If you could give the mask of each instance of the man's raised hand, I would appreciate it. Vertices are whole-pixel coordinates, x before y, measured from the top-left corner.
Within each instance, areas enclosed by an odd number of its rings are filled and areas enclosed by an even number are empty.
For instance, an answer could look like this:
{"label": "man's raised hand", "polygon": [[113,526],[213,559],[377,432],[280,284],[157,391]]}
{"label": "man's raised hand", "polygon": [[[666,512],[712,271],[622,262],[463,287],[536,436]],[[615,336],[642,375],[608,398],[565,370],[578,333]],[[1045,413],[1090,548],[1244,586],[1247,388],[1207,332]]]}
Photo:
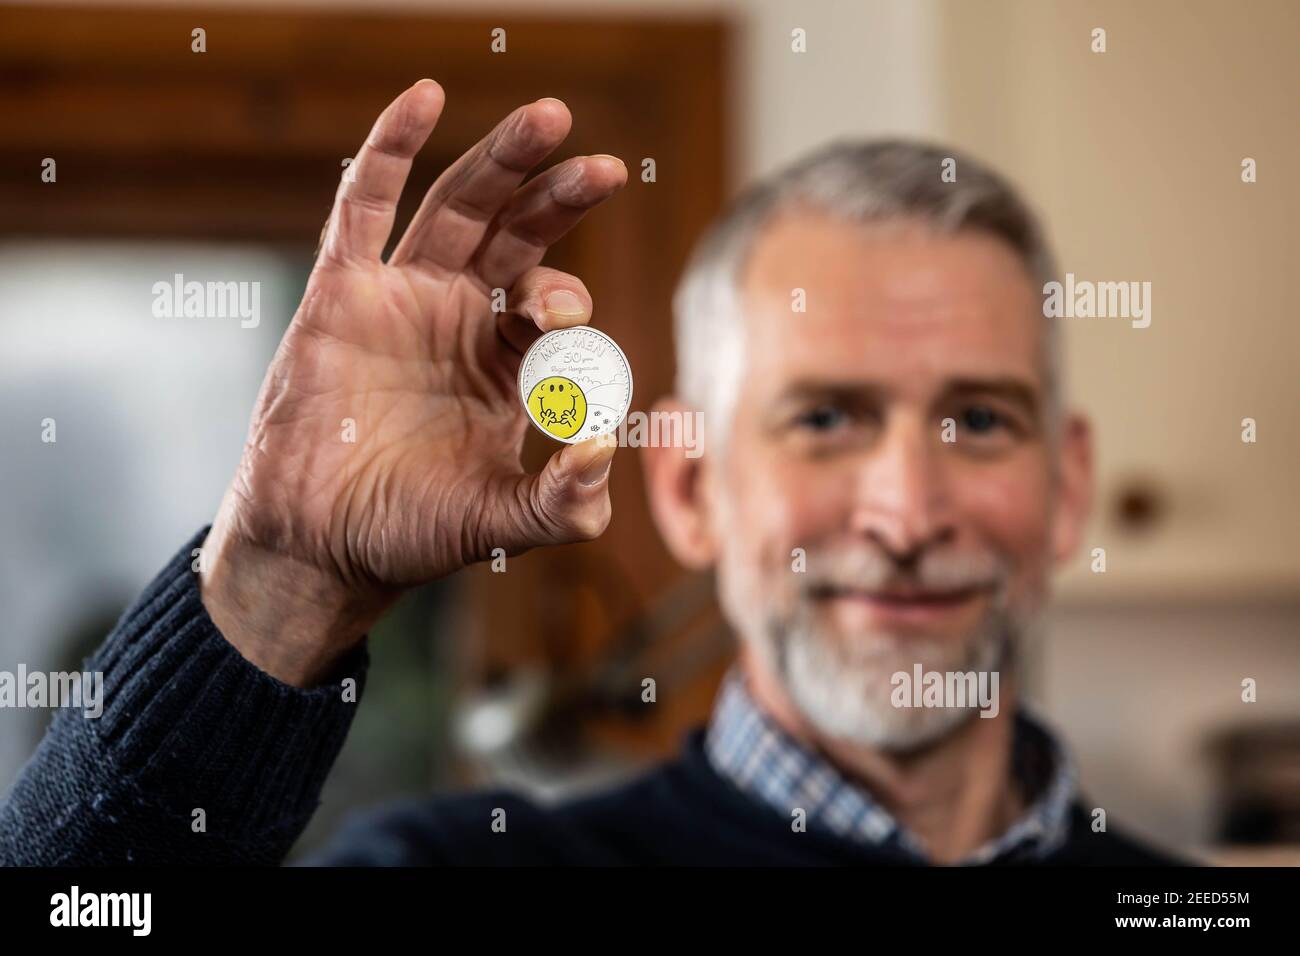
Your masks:
{"label": "man's raised hand", "polygon": [[[384,110],[341,183],[301,305],[281,342],[261,389],[241,462],[203,547],[202,600],[219,629],[249,660],[285,681],[305,686],[323,677],[405,588],[445,575],[502,548],[511,555],[535,546],[588,539],[602,532],[611,514],[606,478],[614,447],[595,439],[559,450],[538,475],[524,472],[519,458],[528,420],[517,396],[516,375],[524,351],[542,332],[588,322],[592,299],[580,279],[539,265],[547,248],[626,182],[626,167],[612,156],[584,156],[562,161],[523,184],[525,175],[560,145],[572,123],[564,103],[546,98],[517,109],[436,179],[386,264],[381,258],[394,226],[395,210],[414,158],[435,127],[445,101],[440,85],[423,79]],[[493,291],[504,289],[507,312],[492,311]]]}

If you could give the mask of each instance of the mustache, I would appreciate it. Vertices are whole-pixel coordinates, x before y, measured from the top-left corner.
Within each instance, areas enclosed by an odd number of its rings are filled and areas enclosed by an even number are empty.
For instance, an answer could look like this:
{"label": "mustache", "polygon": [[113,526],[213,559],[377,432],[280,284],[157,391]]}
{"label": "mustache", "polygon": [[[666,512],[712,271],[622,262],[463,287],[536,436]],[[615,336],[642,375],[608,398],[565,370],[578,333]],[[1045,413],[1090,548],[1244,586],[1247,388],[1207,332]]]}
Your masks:
{"label": "mustache", "polygon": [[891,588],[908,588],[931,592],[951,592],[1002,588],[1008,576],[1009,565],[1000,555],[988,550],[959,551],[940,549],[927,550],[903,563],[875,547],[858,545],[854,547],[807,550],[806,588],[813,591],[846,590],[879,591]]}

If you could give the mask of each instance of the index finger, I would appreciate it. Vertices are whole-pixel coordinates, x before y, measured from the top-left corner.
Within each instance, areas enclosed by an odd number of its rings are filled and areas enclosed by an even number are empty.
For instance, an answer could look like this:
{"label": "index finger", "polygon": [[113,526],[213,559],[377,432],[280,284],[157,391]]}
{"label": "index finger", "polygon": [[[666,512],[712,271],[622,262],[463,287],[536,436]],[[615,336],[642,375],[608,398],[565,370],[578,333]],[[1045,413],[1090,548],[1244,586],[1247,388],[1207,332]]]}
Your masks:
{"label": "index finger", "polygon": [[346,260],[379,260],[392,229],[396,207],[416,154],[421,149],[439,119],[445,100],[443,89],[433,80],[422,79],[400,95],[382,112],[338,187],[334,206],[320,250],[323,255]]}

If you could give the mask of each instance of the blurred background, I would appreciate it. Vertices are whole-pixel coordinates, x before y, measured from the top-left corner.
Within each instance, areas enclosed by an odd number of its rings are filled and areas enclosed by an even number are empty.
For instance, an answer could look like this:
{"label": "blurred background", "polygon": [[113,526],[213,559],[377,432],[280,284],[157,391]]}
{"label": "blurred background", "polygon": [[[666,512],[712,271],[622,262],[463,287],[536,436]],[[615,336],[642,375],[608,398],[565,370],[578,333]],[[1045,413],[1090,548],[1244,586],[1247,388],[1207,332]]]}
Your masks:
{"label": "blurred background", "polygon": [[[211,518],[238,458],[259,381],[300,296],[339,173],[384,105],[414,79],[431,75],[446,88],[449,106],[413,174],[400,225],[436,174],[516,105],[550,94],[571,106],[575,132],[553,158],[607,151],[628,161],[632,182],[552,251],[547,263],[583,276],[598,306],[594,322],[618,340],[636,369],[634,408],[647,409],[672,383],[669,295],[693,240],[740,186],[836,136],[911,135],[948,142],[989,161],[1019,183],[1047,219],[1064,271],[1089,279],[1152,281],[1153,324],[1143,331],[1113,319],[1066,321],[1069,391],[1098,427],[1100,494],[1087,548],[1106,548],[1107,573],[1091,573],[1086,552],[1064,576],[1049,630],[1029,659],[1030,696],[1073,745],[1091,802],[1162,843],[1221,862],[1300,862],[1300,473],[1299,328],[1292,289],[1300,192],[1292,166],[1300,148],[1300,7],[1288,1],[1039,2],[1035,0],[716,0],[474,3],[317,0],[305,3],[0,5],[0,670],[73,670],[162,563]],[[602,540],[513,559],[504,576],[479,567],[411,595],[372,637],[373,675],[353,731],[300,852],[317,844],[348,810],[385,798],[491,781],[555,796],[606,782],[674,750],[683,731],[705,718],[732,651],[706,579],[685,574],[668,559],[649,518],[636,454],[624,454],[613,474],[614,520]],[[262,320],[154,318],[152,285],[180,273],[188,280],[260,282]],[[7,789],[48,723],[48,712],[0,709],[0,790]],[[656,678],[658,703],[641,704],[641,681]],[[1258,442],[1239,441],[1245,417],[1258,422]],[[536,466],[549,450],[532,436],[526,453]],[[1242,183],[1243,159],[1257,161],[1258,182]],[[1243,679],[1258,682],[1257,702],[1241,701]],[[791,52],[794,29],[806,30],[807,53]],[[57,422],[57,442],[40,441],[43,420]],[[491,52],[493,29],[505,29],[506,53]],[[57,181],[41,182],[44,159],[56,159]],[[655,159],[655,182],[638,177],[644,158]],[[206,53],[190,50],[196,28],[205,31]],[[1106,30],[1106,52],[1092,52],[1097,27]]]}

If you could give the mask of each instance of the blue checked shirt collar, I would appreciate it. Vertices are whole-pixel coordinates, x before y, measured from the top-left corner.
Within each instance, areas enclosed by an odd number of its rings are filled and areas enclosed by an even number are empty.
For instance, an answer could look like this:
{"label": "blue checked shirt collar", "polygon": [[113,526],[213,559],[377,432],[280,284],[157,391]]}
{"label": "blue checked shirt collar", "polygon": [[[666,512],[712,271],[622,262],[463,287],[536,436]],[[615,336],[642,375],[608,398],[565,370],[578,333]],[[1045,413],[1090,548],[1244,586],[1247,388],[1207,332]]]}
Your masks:
{"label": "blue checked shirt collar", "polygon": [[[705,748],[711,764],[742,791],[786,815],[800,807],[807,813],[807,824],[867,845],[900,849],[924,863],[929,861],[921,841],[871,798],[866,790],[842,776],[829,761],[799,743],[762,712],[747,690],[743,676],[734,668],[723,681],[706,735]],[[1067,751],[1046,728],[1021,710],[1016,717],[1013,766],[1017,780],[1034,797],[1027,813],[998,838],[991,840],[962,861],[962,865],[978,865],[1000,858],[1015,860],[1042,858],[1060,846],[1068,836],[1070,809],[1077,792],[1077,774]]]}

